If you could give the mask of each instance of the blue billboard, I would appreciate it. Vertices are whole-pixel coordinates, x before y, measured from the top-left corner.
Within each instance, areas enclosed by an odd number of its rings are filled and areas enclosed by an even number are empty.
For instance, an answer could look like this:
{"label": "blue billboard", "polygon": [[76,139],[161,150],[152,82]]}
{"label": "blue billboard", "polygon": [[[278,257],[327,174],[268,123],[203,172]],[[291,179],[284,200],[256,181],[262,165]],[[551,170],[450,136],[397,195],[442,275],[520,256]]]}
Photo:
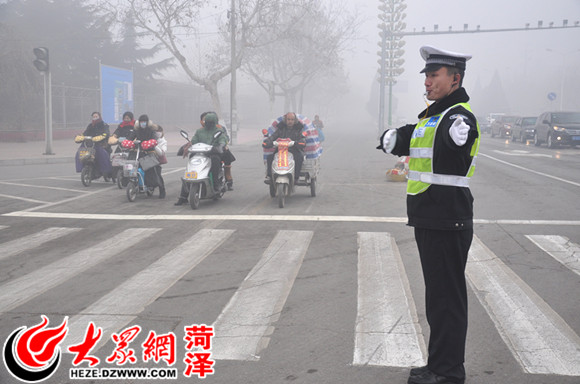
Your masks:
{"label": "blue billboard", "polygon": [[132,70],[123,69],[100,64],[101,93],[101,113],[104,121],[109,124],[119,124],[122,120],[123,114],[127,111],[133,111],[134,106],[133,89],[133,74]]}

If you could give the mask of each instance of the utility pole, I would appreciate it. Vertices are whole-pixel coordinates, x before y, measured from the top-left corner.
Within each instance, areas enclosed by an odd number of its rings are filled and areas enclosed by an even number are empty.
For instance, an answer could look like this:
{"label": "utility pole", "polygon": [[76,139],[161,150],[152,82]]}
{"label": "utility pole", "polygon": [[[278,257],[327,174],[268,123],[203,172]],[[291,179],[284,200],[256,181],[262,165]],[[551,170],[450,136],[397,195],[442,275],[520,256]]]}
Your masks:
{"label": "utility pole", "polygon": [[43,74],[44,80],[44,96],[45,128],[45,139],[46,147],[44,155],[55,155],[52,151],[52,97],[51,76],[49,62],[49,50],[45,47],[38,47],[33,49],[33,52],[36,58],[33,63],[37,70]]}
{"label": "utility pole", "polygon": [[236,74],[236,23],[235,0],[231,0],[230,13],[230,20],[231,46],[231,71],[230,104],[230,127],[232,144],[236,144],[238,131],[237,120],[236,86],[237,77]]}

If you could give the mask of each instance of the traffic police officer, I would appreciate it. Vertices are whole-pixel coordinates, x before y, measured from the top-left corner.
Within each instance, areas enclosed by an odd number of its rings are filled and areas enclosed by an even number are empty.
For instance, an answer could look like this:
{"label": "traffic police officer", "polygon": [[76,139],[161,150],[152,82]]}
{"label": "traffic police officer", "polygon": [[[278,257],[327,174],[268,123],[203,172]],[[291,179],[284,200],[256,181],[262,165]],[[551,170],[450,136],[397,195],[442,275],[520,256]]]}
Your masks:
{"label": "traffic police officer", "polygon": [[473,198],[469,188],[469,179],[473,174],[479,146],[480,133],[476,119],[468,103],[469,97],[462,85],[467,61],[472,56],[426,46],[419,50],[426,64],[421,73],[425,73],[425,98],[434,102],[418,115],[419,123],[384,131],[377,148],[394,155],[410,157],[407,190],[407,203],[408,225],[414,228],[425,284],[426,315],[430,330],[427,366],[411,369],[408,384],[465,383],[464,361],[467,326],[467,293],[465,275],[466,262],[473,235]]}

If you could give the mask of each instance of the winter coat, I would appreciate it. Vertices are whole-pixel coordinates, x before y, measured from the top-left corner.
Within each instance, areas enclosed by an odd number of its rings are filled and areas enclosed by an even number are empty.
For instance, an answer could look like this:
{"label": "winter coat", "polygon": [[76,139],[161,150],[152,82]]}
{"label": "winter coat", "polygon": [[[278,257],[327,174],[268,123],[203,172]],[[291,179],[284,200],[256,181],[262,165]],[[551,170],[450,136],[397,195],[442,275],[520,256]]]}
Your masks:
{"label": "winter coat", "polygon": [[304,130],[304,125],[297,120],[292,127],[288,127],[284,121],[283,121],[278,124],[275,132],[270,136],[263,140],[263,147],[267,148],[271,148],[273,146],[273,142],[280,138],[289,138],[295,142],[294,148],[303,151],[305,147],[306,142],[306,138],[302,134],[303,128]]}
{"label": "winter coat", "polygon": [[[227,143],[227,137],[223,132],[221,126],[217,125],[211,128],[204,127],[197,129],[194,135],[191,140],[192,144],[200,143],[204,143],[209,145],[226,147]],[[213,139],[215,134],[221,131],[222,133],[217,139]]]}
{"label": "winter coat", "polygon": [[110,130],[108,124],[104,123],[102,119],[100,119],[90,123],[84,131],[83,136],[88,136],[95,137],[99,136],[104,135],[104,139],[100,141],[96,142],[96,144],[103,147],[107,149],[109,148],[108,141],[107,141],[110,134]]}

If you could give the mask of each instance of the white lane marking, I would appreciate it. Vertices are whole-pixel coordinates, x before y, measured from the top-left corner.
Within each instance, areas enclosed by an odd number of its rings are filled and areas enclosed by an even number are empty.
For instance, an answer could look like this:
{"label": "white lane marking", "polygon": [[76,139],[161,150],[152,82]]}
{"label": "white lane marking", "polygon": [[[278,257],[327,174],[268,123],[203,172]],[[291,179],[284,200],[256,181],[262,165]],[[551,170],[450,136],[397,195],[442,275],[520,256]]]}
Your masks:
{"label": "white lane marking", "polygon": [[580,376],[580,339],[557,313],[494,254],[474,235],[466,271],[470,285],[482,305],[486,308],[503,340],[526,372],[534,374],[552,374],[574,376]]}
{"label": "white lane marking", "polygon": [[426,364],[426,348],[404,266],[396,243],[389,233],[358,232],[358,299],[353,364],[400,367],[422,366]]}
{"label": "white lane marking", "polygon": [[[329,222],[363,222],[386,223],[407,223],[407,217],[356,216],[335,216],[313,215],[140,215],[118,214],[93,214],[73,213],[31,212],[31,210],[25,210],[3,214],[0,216],[38,218],[66,219],[111,220],[152,220],[201,221],[205,220],[240,221],[306,221]],[[499,224],[522,225],[549,225],[580,226],[580,220],[519,220],[499,219],[495,220],[481,219],[474,219],[474,224]]]}
{"label": "white lane marking", "polygon": [[9,227],[9,226],[4,225],[0,225],[0,229],[5,229]]}
{"label": "white lane marking", "polygon": [[480,152],[479,155],[513,167],[533,173],[541,176],[549,178],[566,183],[572,185],[580,187],[580,183],[568,180],[555,176],[537,171],[517,165],[488,155],[486,155]]}
{"label": "white lane marking", "polygon": [[34,234],[15,239],[0,245],[0,260],[5,259],[40,246],[47,242],[80,230],[80,228],[52,227],[43,230]]}
{"label": "white lane marking", "polygon": [[177,247],[173,249],[148,267],[132,277],[72,318],[69,323],[69,332],[66,340],[72,345],[79,343],[83,340],[86,328],[91,321],[103,329],[102,344],[97,344],[96,349],[106,342],[114,332],[120,331],[125,325],[131,321],[149,304],[160,296],[187,273],[202,261],[226,240],[235,230],[202,229]]}
{"label": "white lane marking", "polygon": [[14,308],[75,276],[80,273],[105,260],[124,251],[140,241],[161,229],[133,228],[122,232],[99,244],[61,259],[35,271],[8,282],[0,287],[0,313],[5,312]]}
{"label": "white lane marking", "polygon": [[81,194],[77,196],[62,200],[54,202],[46,203],[42,205],[34,207],[29,208],[20,212],[33,212],[41,209],[48,208],[67,203],[73,201],[81,199],[89,199],[89,195],[90,196],[108,191],[114,189],[118,188],[115,184],[115,186],[106,187],[101,189],[95,190]]}
{"label": "white lane marking", "polygon": [[265,251],[262,257],[247,276],[222,312],[214,322],[213,357],[217,359],[234,360],[259,360],[259,354],[268,344],[274,329],[273,323],[277,321],[302,263],[303,259],[313,235],[311,231],[280,231]]}
{"label": "white lane marking", "polygon": [[38,185],[30,184],[18,183],[12,182],[0,181],[0,184],[19,186],[30,188],[51,189],[63,191],[82,193],[87,192],[83,190],[65,188],[59,187],[55,187]]}
{"label": "white lane marking", "polygon": [[41,204],[46,204],[49,202],[37,200],[33,199],[25,198],[17,196],[12,195],[0,194],[0,197],[24,201],[32,203]]}
{"label": "white lane marking", "polygon": [[510,152],[498,150],[493,150],[494,152],[510,156],[516,156],[537,157],[544,157],[551,158],[554,156],[545,154],[532,153],[529,151],[519,151],[515,150]]}
{"label": "white lane marking", "polygon": [[526,235],[526,237],[556,260],[578,275],[580,275],[580,245],[570,242],[568,238],[560,236]]}

